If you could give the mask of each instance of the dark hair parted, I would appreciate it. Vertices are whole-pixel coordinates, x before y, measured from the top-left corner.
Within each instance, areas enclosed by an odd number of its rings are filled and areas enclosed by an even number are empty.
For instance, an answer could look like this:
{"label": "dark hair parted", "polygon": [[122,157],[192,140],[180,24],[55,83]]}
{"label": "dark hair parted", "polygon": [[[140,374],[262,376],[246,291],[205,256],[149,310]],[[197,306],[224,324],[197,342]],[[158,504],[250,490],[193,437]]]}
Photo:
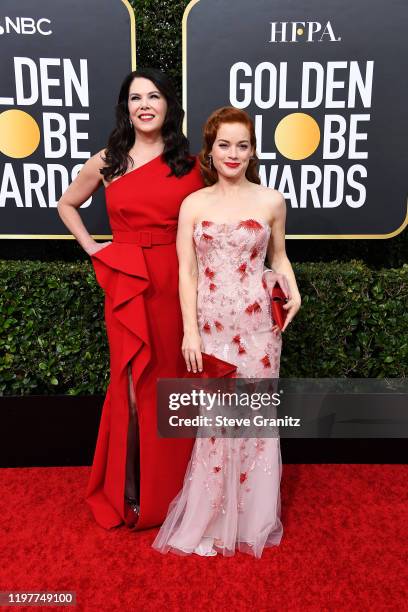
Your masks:
{"label": "dark hair parted", "polygon": [[211,152],[220,125],[224,123],[239,123],[243,124],[247,127],[250,134],[250,142],[254,152],[253,156],[250,160],[245,174],[246,178],[250,181],[257,184],[261,183],[258,172],[258,165],[259,161],[256,152],[256,141],[255,130],[253,122],[249,115],[245,111],[229,106],[225,106],[214,111],[207,120],[203,129],[203,146],[199,156],[201,171],[206,185],[212,185],[218,181],[218,175],[217,171],[210,162],[209,155]]}
{"label": "dark hair parted", "polygon": [[178,177],[188,174],[195,164],[195,159],[189,154],[189,142],[182,132],[182,125],[184,113],[170,79],[162,71],[152,68],[142,68],[128,74],[121,85],[116,110],[116,125],[109,137],[104,159],[106,166],[101,169],[101,173],[108,182],[117,177],[122,176],[133,162],[129,152],[135,141],[135,130],[129,123],[128,99],[130,86],[135,78],[145,78],[153,82],[156,87],[167,100],[167,112],[161,131],[164,143],[163,157],[170,170],[169,176],[174,175]]}

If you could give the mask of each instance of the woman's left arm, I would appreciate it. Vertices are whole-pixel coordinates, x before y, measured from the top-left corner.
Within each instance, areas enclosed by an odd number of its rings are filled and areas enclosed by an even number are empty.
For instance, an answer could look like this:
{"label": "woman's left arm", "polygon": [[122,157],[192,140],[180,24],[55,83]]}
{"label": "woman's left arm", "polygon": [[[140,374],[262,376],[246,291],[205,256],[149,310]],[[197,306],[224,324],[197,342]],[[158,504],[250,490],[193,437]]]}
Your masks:
{"label": "woman's left arm", "polygon": [[292,266],[287,256],[285,246],[286,203],[282,194],[278,192],[274,192],[280,195],[275,200],[273,206],[273,219],[270,239],[267,251],[267,257],[269,264],[274,271],[279,274],[283,274],[287,279],[289,287],[289,301],[282,307],[288,311],[284,326],[281,331],[285,330],[299,310],[301,305],[301,298]]}

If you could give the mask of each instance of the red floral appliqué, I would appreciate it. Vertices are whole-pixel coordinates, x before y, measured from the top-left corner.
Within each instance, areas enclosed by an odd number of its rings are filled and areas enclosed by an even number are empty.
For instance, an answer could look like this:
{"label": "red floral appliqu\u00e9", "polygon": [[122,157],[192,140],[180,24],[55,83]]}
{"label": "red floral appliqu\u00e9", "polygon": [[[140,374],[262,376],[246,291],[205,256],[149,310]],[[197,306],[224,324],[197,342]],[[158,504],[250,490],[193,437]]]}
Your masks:
{"label": "red floral appliqu\u00e9", "polygon": [[258,256],[259,252],[258,248],[256,247],[254,247],[251,252],[250,259],[252,260],[256,258]]}
{"label": "red floral appliqu\u00e9", "polygon": [[247,263],[245,262],[239,266],[237,270],[240,274],[244,274],[246,273]]}
{"label": "red floral appliqu\u00e9", "polygon": [[241,342],[241,339],[239,334],[237,334],[237,335],[233,337],[232,342],[238,345],[238,354],[242,354],[246,353],[246,352],[245,348]]}
{"label": "red floral appliqu\u00e9", "polygon": [[268,355],[266,354],[260,361],[262,362],[265,368],[270,368],[271,366],[270,360]]}
{"label": "red floral appliqu\u00e9", "polygon": [[253,314],[262,310],[260,305],[257,301],[252,304],[248,305],[245,311],[248,314]]}
{"label": "red floral appliqu\u00e9", "polygon": [[208,267],[205,270],[205,274],[209,279],[213,279],[215,275],[215,272]]}
{"label": "red floral appliqu\u00e9", "polygon": [[213,469],[214,473],[219,473],[217,472],[221,471],[221,467],[219,466],[215,466]]}
{"label": "red floral appliqu\u00e9", "polygon": [[223,331],[224,327],[221,322],[217,321],[214,321],[214,324],[218,332],[219,330],[219,332]]}
{"label": "red floral appliqu\u00e9", "polygon": [[218,288],[217,287],[214,283],[210,283],[209,288],[210,291],[214,291]]}
{"label": "red floral appliqu\u00e9", "polygon": [[202,220],[202,227],[210,227],[212,224],[212,222],[204,220],[203,222]]}
{"label": "red floral appliqu\u00e9", "polygon": [[241,484],[245,482],[247,480],[247,476],[246,472],[240,474],[240,482]]}
{"label": "red floral appliqu\u00e9", "polygon": [[253,219],[247,219],[249,220],[241,221],[239,224],[238,228],[243,228],[254,231],[258,231],[262,229],[262,225],[260,223]]}
{"label": "red floral appliqu\u00e9", "polygon": [[207,321],[203,326],[203,331],[207,333],[211,333],[211,330],[209,322]]}
{"label": "red floral appliqu\u00e9", "polygon": [[215,438],[216,440],[215,436],[212,436],[210,439],[211,443],[214,444],[215,442]]}
{"label": "red floral appliqu\u00e9", "polygon": [[203,233],[202,236],[205,240],[209,241],[213,239],[213,236],[210,235],[206,233]]}

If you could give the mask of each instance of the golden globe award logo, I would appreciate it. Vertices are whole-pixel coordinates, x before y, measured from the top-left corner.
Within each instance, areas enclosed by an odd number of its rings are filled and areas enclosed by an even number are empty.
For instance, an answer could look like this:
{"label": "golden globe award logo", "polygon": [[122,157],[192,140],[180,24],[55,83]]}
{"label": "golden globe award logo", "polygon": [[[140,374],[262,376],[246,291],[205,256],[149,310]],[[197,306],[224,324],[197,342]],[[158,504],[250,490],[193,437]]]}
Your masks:
{"label": "golden globe award logo", "polygon": [[[22,167],[24,180],[22,185],[18,182],[14,169],[13,161],[9,161],[4,164],[0,192],[0,207],[4,207],[6,203],[21,207],[32,207],[34,194],[40,207],[57,207],[57,187],[59,181],[62,192],[81,169],[83,162],[76,162],[90,157],[90,151],[81,149],[83,143],[88,141],[88,132],[89,112],[70,112],[74,104],[89,111],[88,64],[86,58],[81,58],[76,67],[70,58],[41,58],[15,57],[13,68],[13,95],[8,97],[0,97],[0,107],[17,105],[18,108],[0,111],[0,152],[8,158],[22,160],[31,156],[41,144],[43,163],[23,162]],[[58,160],[69,158],[69,163],[58,163]],[[29,113],[30,108],[34,108],[36,117]],[[89,206],[91,198],[82,206]]]}
{"label": "golden globe award logo", "polygon": [[[135,68],[135,35],[133,10],[126,0],[72,0],[68,3],[56,3],[51,0],[3,0],[0,13],[0,178],[0,237],[5,238],[72,238],[59,218],[56,208],[61,195],[80,171],[90,156],[104,148],[114,124],[114,112],[120,85],[125,75]],[[103,238],[111,236],[103,189],[97,189],[80,208],[81,217],[93,236]]]}
{"label": "golden globe award logo", "polygon": [[261,182],[282,192],[287,204],[287,238],[390,238],[401,232],[408,224],[407,192],[406,183],[408,120],[404,102],[408,94],[408,80],[403,78],[408,64],[408,43],[404,29],[408,8],[397,0],[390,0],[385,4],[380,0],[345,0],[341,5],[328,7],[319,0],[294,0],[289,4],[283,0],[235,0],[233,9],[229,0],[192,0],[185,10],[183,21],[183,101],[186,112],[185,126],[193,151],[201,148],[202,126],[214,109],[229,105],[245,110],[255,122]]}
{"label": "golden globe award logo", "polygon": [[[368,137],[366,129],[371,117],[369,112],[354,112],[360,106],[366,111],[371,108],[374,68],[374,61],[363,62],[302,62],[300,71],[293,75],[293,80],[297,85],[297,96],[288,95],[288,63],[282,61],[279,66],[269,62],[261,62],[254,68],[242,61],[232,65],[229,72],[229,96],[230,104],[240,109],[255,108],[254,120],[256,129],[259,160],[276,160],[278,152],[281,158],[293,161],[303,161],[311,157],[319,147],[321,151],[319,164],[300,164],[300,182],[294,179],[290,163],[280,166],[275,163],[268,166],[261,163],[260,174],[263,184],[279,190],[284,194],[292,208],[305,208],[310,205],[316,208],[331,208],[347,205],[353,208],[362,207],[366,202],[366,191],[365,180],[368,175],[368,169],[363,163],[353,160],[366,160],[368,155],[365,144]],[[274,128],[275,151],[263,150],[263,131],[272,127],[270,108],[288,111]],[[312,113],[321,108],[323,115],[321,121],[322,129]],[[311,109],[309,113],[290,111],[298,108]],[[341,158],[342,164],[329,163]],[[347,114],[340,114],[344,108]],[[345,171],[345,163],[349,164]]]}

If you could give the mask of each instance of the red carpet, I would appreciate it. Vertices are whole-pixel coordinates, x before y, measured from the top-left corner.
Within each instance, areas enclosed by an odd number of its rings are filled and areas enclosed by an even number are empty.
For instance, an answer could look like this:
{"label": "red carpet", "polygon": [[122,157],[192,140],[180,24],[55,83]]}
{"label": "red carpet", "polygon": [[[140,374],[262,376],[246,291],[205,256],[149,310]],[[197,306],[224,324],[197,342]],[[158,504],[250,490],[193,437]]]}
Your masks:
{"label": "red carpet", "polygon": [[[239,553],[233,558],[211,558],[164,556],[149,548],[157,529],[133,533],[122,527],[108,533],[95,524],[83,499],[89,468],[32,468],[0,470],[0,525],[1,529],[0,590],[77,591],[77,607],[40,608],[105,612],[164,609],[168,612],[175,610],[239,610],[320,611],[406,611],[407,495],[408,465],[283,465],[282,514],[284,533],[281,547],[267,550],[260,561]],[[17,609],[38,610],[38,607],[4,608],[0,610]]]}

